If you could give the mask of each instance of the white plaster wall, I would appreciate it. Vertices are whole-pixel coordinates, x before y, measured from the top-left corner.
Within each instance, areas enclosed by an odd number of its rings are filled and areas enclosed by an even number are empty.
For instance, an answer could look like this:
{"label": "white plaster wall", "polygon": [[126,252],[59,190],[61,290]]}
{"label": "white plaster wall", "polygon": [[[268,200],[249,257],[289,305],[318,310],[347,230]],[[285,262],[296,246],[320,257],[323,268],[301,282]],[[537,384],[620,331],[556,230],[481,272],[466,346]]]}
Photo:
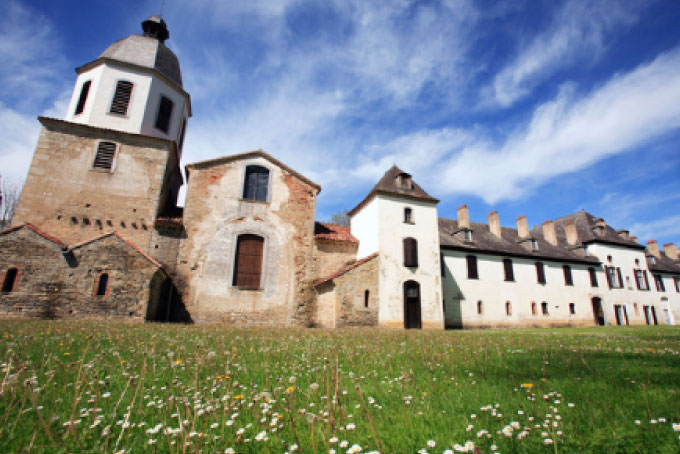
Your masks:
{"label": "white plaster wall", "polygon": [[[415,201],[394,196],[378,195],[374,200],[379,205],[379,258],[380,262],[379,283],[379,325],[404,328],[404,308],[403,285],[405,281],[413,280],[420,283],[422,328],[435,328],[442,329],[444,325],[440,273],[440,256],[437,209],[435,204]],[[403,249],[403,238],[414,237],[418,243],[418,268],[408,268],[404,266]],[[412,208],[414,224],[404,223],[404,207]]]}
{"label": "white plaster wall", "polygon": [[[98,93],[104,67],[105,66],[101,65],[79,75],[76,80],[69,106],[64,119],[73,122],[87,124],[92,114],[94,107],[94,93]],[[87,80],[91,81],[88,97],[84,106],[84,110],[81,114],[75,115],[75,110],[80,97],[82,86]]]}
{"label": "white plaster wall", "polygon": [[[447,326],[458,326],[462,317],[462,326],[525,326],[555,324],[591,325],[594,321],[590,298],[598,292],[599,288],[591,288],[587,265],[571,264],[573,286],[565,285],[563,263],[546,261],[541,259],[512,258],[515,281],[505,282],[504,277],[503,257],[493,255],[451,250],[443,250],[445,269],[443,284]],[[478,279],[468,279],[466,257],[469,254],[477,256]],[[543,261],[546,280],[546,284],[538,284],[535,262]],[[547,301],[549,316],[542,315],[541,305]],[[482,301],[483,307],[482,315],[477,313],[477,301]],[[506,301],[511,303],[511,315],[506,315]],[[575,314],[569,314],[569,303],[575,304]],[[537,310],[536,315],[532,315],[532,302],[536,303]],[[604,275],[598,271],[598,280],[601,286]]]}
{"label": "white plaster wall", "polygon": [[[147,100],[147,103],[143,120],[140,130],[141,134],[162,138],[170,140],[176,140],[179,144],[179,138],[182,121],[188,117],[185,96],[159,78],[153,77]],[[171,99],[174,105],[167,134],[155,127],[156,119],[161,97],[161,95]]]}
{"label": "white plaster wall", "polygon": [[361,259],[374,253],[379,251],[379,203],[375,197],[350,218],[350,227],[352,235],[359,241],[359,245],[357,253],[357,259]]}

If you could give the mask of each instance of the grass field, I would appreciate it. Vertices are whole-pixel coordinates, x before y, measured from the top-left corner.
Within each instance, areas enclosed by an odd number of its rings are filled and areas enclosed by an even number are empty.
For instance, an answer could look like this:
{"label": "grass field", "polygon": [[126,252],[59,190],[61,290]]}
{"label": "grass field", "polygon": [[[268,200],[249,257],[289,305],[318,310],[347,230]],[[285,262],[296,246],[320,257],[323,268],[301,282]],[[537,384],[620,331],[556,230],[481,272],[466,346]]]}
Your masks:
{"label": "grass field", "polygon": [[139,325],[81,322],[1,321],[0,330],[0,452],[211,453],[348,453],[378,451],[382,453],[446,452],[511,453],[680,453],[680,327],[634,327],[456,332],[430,332],[367,330],[236,329],[219,326]]}

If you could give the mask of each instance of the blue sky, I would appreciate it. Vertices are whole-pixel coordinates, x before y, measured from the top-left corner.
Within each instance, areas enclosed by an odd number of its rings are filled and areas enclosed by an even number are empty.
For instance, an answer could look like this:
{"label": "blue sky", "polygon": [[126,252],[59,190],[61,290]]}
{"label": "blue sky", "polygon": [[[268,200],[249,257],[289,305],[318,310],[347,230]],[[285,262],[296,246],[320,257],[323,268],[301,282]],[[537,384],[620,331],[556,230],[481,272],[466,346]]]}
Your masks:
{"label": "blue sky", "polygon": [[[262,148],[323,186],[317,207],[318,220],[328,219],[332,213],[355,206],[393,163],[398,165],[434,196],[440,198],[439,216],[455,218],[456,207],[466,202],[475,221],[485,222],[488,211],[498,210],[503,225],[512,226],[517,215],[526,214],[531,226],[584,208],[617,228],[628,228],[642,240],[680,241],[680,11],[679,1],[484,1],[444,0],[440,1],[290,0],[266,1],[166,0],[163,13],[172,37],[167,43],[181,60],[185,89],[191,94],[194,114],[188,125],[183,163]],[[4,0],[0,10],[0,174],[19,183],[23,182],[39,132],[38,114],[63,117],[75,80],[74,68],[96,58],[111,42],[141,30],[140,21],[160,11],[162,1],[36,1]]]}

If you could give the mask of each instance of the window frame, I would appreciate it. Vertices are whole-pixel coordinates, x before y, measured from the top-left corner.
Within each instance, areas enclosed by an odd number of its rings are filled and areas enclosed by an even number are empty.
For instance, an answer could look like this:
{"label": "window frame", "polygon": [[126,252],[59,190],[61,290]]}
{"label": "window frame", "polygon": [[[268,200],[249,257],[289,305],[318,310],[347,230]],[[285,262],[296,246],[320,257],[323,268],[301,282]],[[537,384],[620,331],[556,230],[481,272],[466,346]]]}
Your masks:
{"label": "window frame", "polygon": [[[95,298],[105,298],[109,296],[110,292],[111,282],[110,273],[107,271],[103,271],[98,274],[95,280],[93,288],[93,292],[92,296]],[[103,294],[102,291],[102,281],[104,281],[103,284]]]}
{"label": "window frame", "polygon": [[607,276],[608,285],[610,289],[623,289],[623,280],[621,274],[620,267],[609,266],[605,266],[605,272]]}
{"label": "window frame", "polygon": [[507,316],[509,317],[512,316],[512,304],[510,301],[506,301],[505,306],[506,317]]}
{"label": "window frame", "polygon": [[[116,166],[117,159],[119,152],[120,144],[106,140],[102,140],[97,142],[95,150],[95,155],[91,165],[91,170],[108,173],[113,173]],[[110,159],[109,163],[109,167],[105,167],[96,165],[98,160],[100,159],[100,152],[104,155],[101,159],[106,158],[105,153],[108,153],[108,150],[102,150],[102,146],[105,144],[109,144],[113,146],[113,150]]]}
{"label": "window frame", "polygon": [[[266,249],[267,241],[266,237],[257,233],[249,232],[243,232],[236,235],[234,243],[234,253],[232,263],[232,274],[230,282],[232,287],[241,290],[260,290],[264,288],[264,284],[266,265]],[[258,238],[261,243],[261,247],[259,268],[259,276],[257,286],[253,285],[241,285],[244,283],[238,278],[244,274],[239,274],[239,254],[241,241],[248,238],[253,239]]]}
{"label": "window frame", "polygon": [[466,259],[467,279],[479,279],[479,275],[478,264],[477,256],[472,254],[466,255]]}
{"label": "window frame", "polygon": [[633,269],[633,274],[636,284],[637,289],[643,291],[649,291],[650,287],[648,278],[646,270],[638,269]]}
{"label": "window frame", "polygon": [[512,259],[508,258],[504,258],[502,261],[503,263],[504,277],[504,281],[507,282],[515,282],[514,272]]}
{"label": "window frame", "polygon": [[593,267],[588,267],[589,276],[590,280],[590,284],[592,288],[596,288],[599,287],[598,279],[597,278],[596,269]]}
{"label": "window frame", "polygon": [[575,303],[572,302],[568,304],[569,311],[569,315],[576,315],[575,307]]}
{"label": "window frame", "polygon": [[549,309],[548,302],[544,301],[541,304],[541,311],[543,316],[549,316]]}
{"label": "window frame", "polygon": [[[162,132],[168,136],[171,128],[172,118],[174,111],[175,104],[173,100],[169,97],[161,94],[158,103],[154,123],[154,128]],[[167,116],[167,123],[164,130],[162,127],[164,125],[159,125],[159,121],[161,118],[161,109],[163,105],[164,100],[169,103],[169,112]]]}
{"label": "window frame", "polygon": [[92,83],[92,79],[83,82],[81,86],[81,90],[78,99],[73,116],[81,115],[84,111],[85,106],[88,98]]}
{"label": "window frame", "polygon": [[[20,275],[21,273],[17,267],[9,267],[3,275],[2,287],[0,287],[0,293],[9,293],[16,292],[18,287]],[[7,276],[13,276],[10,283]]]}
{"label": "window frame", "polygon": [[547,282],[545,272],[545,266],[544,262],[540,261],[536,261],[538,262],[535,262],[535,266],[537,275],[537,283],[542,284],[546,284]]}
{"label": "window frame", "polygon": [[663,277],[661,274],[655,273],[657,274],[653,274],[655,285],[656,291],[659,292],[665,292],[665,285],[663,281]]}
{"label": "window frame", "polygon": [[[243,166],[243,175],[241,189],[241,198],[240,200],[248,202],[266,203],[270,203],[271,197],[272,169],[271,168],[260,163],[250,163]],[[257,168],[267,171],[267,180],[265,200],[257,200],[257,184],[254,193],[254,198],[247,198],[248,183],[249,169],[254,169]]]}
{"label": "window frame", "polygon": [[408,237],[403,239],[403,262],[405,267],[410,268],[416,268],[419,266],[418,255],[418,243],[416,239],[412,237]]}
{"label": "window frame", "polygon": [[564,276],[565,286],[573,286],[574,284],[573,279],[572,270],[570,265],[566,264],[562,266]]}
{"label": "window frame", "polygon": [[[110,104],[107,114],[112,115],[123,117],[129,117],[129,109],[132,101],[134,89],[135,84],[128,80],[120,79],[116,81],[116,82]],[[130,89],[128,94],[124,112],[120,112],[114,111],[114,103],[116,99],[120,84],[129,84]]]}

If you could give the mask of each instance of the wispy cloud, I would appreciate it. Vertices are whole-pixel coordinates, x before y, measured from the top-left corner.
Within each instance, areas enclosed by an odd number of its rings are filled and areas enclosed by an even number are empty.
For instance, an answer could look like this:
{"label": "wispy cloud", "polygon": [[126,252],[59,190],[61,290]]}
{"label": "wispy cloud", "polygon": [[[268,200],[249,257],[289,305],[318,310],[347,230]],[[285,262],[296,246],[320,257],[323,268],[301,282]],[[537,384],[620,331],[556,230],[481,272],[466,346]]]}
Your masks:
{"label": "wispy cloud", "polygon": [[628,26],[635,22],[642,3],[638,1],[605,1],[593,2],[585,0],[569,0],[556,15],[550,27],[520,48],[517,56],[495,76],[492,87],[487,88],[487,92],[499,106],[507,107],[524,97],[540,82],[558,70],[570,66],[576,61],[588,64],[596,60],[608,44],[613,35],[620,33]]}
{"label": "wispy cloud", "polygon": [[680,236],[680,215],[672,215],[647,222],[638,222],[631,225],[629,230],[643,240],[648,240],[660,238],[676,237]]}

